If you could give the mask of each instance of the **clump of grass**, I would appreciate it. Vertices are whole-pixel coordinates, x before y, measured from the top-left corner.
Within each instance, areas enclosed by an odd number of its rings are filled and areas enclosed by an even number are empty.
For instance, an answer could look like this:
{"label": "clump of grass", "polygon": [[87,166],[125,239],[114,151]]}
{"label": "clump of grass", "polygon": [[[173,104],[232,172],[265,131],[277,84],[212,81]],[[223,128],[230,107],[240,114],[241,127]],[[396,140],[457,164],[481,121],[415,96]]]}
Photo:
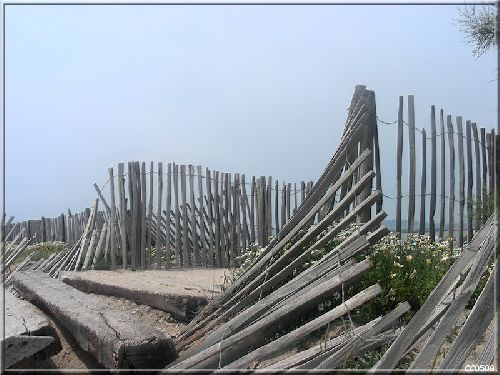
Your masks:
{"label": "clump of grass", "polygon": [[43,242],[45,243],[40,243],[29,246],[22,252],[26,254],[21,254],[17,259],[22,259],[29,254],[34,251],[34,253],[31,259],[34,261],[36,261],[43,258],[46,259],[52,254],[65,250],[64,243],[60,242]]}

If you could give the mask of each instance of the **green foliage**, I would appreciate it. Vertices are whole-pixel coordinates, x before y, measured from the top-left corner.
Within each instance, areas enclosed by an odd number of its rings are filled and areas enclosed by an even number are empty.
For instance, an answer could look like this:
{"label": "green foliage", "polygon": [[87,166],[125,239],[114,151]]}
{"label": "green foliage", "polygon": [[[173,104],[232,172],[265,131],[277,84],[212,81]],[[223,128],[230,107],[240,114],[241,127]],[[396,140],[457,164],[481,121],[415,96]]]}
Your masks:
{"label": "green foliage", "polygon": [[96,259],[93,269],[96,270],[109,270],[110,268],[110,263],[105,260],[104,256],[101,256]]}
{"label": "green foliage", "polygon": [[404,240],[399,240],[394,234],[386,237],[377,244],[369,249],[369,256],[373,263],[372,268],[366,272],[361,281],[353,286],[349,292],[350,295],[358,292],[377,282],[382,288],[383,292],[378,296],[360,307],[357,312],[357,316],[362,322],[366,322],[390,311],[403,301],[408,301],[413,313],[419,309],[454,261],[458,254],[450,252],[449,241],[432,243],[428,236],[410,235]]}
{"label": "green foliage", "polygon": [[495,199],[494,194],[488,193],[486,189],[483,189],[482,198],[480,202],[476,200],[470,200],[473,208],[473,218],[474,222],[479,217],[483,223],[493,214],[495,207]]}
{"label": "green foliage", "polygon": [[476,58],[482,55],[491,47],[495,44],[495,26],[496,14],[495,7],[490,5],[477,6],[473,5],[459,10],[460,14],[460,18],[457,20],[460,27],[460,31],[466,34],[467,43],[474,46],[473,54]]}
{"label": "green foliage", "polygon": [[43,243],[39,243],[30,247],[24,251],[28,254],[35,251],[31,260],[36,261],[42,258],[47,259],[52,253],[56,253],[64,250],[64,244],[60,242],[47,242]]}

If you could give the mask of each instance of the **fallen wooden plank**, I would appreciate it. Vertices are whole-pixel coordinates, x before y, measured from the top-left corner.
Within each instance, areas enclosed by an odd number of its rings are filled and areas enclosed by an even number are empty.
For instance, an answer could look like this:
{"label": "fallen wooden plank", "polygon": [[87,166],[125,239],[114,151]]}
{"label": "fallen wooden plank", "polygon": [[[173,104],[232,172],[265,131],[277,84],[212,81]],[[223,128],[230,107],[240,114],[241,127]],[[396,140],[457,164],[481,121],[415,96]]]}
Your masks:
{"label": "fallen wooden plank", "polygon": [[219,279],[227,270],[223,269],[216,270],[198,270],[194,271],[184,270],[158,271],[154,270],[142,272],[112,271],[89,271],[84,273],[66,272],[61,274],[60,279],[65,283],[83,292],[121,297],[168,312],[178,319],[186,322],[190,321],[200,308],[208,303],[212,296],[218,294],[213,287],[214,276]]}
{"label": "fallen wooden plank", "polygon": [[[49,321],[40,310],[27,301],[18,298],[7,291],[5,293],[5,312],[4,316],[5,326],[5,331],[0,336],[6,339],[23,335],[32,336],[50,336],[54,339],[41,349],[46,349],[39,354],[38,358],[43,359],[55,354],[61,350],[61,344],[55,329],[50,325]],[[3,325],[0,329],[3,330]]]}
{"label": "fallen wooden plank", "polygon": [[18,336],[12,336],[0,341],[1,343],[5,368],[8,368],[24,359],[31,357],[42,351],[54,341],[54,337],[50,336],[32,336],[20,335]]}
{"label": "fallen wooden plank", "polygon": [[[408,302],[406,302],[400,304],[393,310],[387,314],[364,332],[352,338],[347,344],[317,365],[316,368],[323,369],[334,368],[338,368],[341,363],[348,359],[360,354],[366,349],[366,344],[376,336],[380,334],[396,322],[397,319],[410,310],[410,306]],[[386,336],[382,342],[376,338],[373,342],[380,344],[385,342]]]}
{"label": "fallen wooden plank", "polygon": [[53,315],[73,336],[82,349],[94,356],[99,363],[108,368],[161,368],[177,357],[176,351],[170,338],[166,334],[155,329],[136,318],[110,307],[95,297],[84,293],[62,282],[37,271],[31,272],[18,272],[13,278],[13,285],[16,291],[45,311]]}
{"label": "fallen wooden plank", "polygon": [[323,357],[328,355],[340,347],[355,336],[361,334],[378,321],[381,318],[379,317],[361,326],[351,329],[335,337],[321,342],[321,343],[310,348],[299,352],[282,360],[281,360],[266,367],[266,369],[285,369],[294,368],[307,369],[314,368],[316,364],[314,361],[318,359],[322,361]]}
{"label": "fallen wooden plank", "polygon": [[[257,349],[225,366],[225,368],[247,368],[253,363],[262,361],[282,353],[299,340],[304,337],[359,306],[369,300],[373,298],[381,292],[380,286],[375,284],[359,293],[354,296],[340,305],[322,315],[287,334]],[[221,359],[221,364],[224,363]]]}
{"label": "fallen wooden plank", "polygon": [[460,332],[453,343],[440,367],[442,369],[457,369],[462,367],[467,357],[474,348],[474,346],[487,328],[493,318],[494,314],[495,297],[494,293],[495,285],[495,272],[492,272],[478,299]]}

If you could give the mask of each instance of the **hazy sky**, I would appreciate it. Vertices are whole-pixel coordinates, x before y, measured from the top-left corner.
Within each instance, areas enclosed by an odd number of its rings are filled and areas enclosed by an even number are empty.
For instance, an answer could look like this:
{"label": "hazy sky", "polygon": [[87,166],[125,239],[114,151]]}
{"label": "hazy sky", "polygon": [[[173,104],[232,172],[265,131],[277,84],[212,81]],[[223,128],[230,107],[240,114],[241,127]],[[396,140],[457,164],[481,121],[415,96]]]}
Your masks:
{"label": "hazy sky", "polygon": [[[316,180],[337,147],[355,84],[364,84],[376,93],[378,117],[388,121],[396,120],[399,95],[415,94],[417,127],[429,127],[430,104],[445,109],[445,114],[460,115],[488,128],[496,126],[497,106],[496,53],[491,52],[476,60],[454,20],[458,17],[458,6],[188,6],[9,6],[5,8],[6,50],[6,212],[22,219],[54,216],[69,208],[75,212],[89,206],[95,195],[93,183],[104,184],[108,178],[107,168],[131,160],[201,164],[222,171],[271,176],[289,181]],[[395,196],[395,126],[379,125],[384,192]],[[384,206],[391,213],[391,204]]]}

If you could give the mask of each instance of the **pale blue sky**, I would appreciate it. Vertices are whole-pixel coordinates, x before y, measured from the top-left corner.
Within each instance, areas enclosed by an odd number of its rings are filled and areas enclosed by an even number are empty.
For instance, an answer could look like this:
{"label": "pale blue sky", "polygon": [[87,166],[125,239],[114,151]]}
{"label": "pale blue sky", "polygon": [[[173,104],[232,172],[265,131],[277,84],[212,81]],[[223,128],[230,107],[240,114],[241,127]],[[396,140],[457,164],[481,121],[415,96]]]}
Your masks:
{"label": "pale blue sky", "polygon": [[[497,110],[496,53],[490,52],[476,60],[454,20],[458,15],[457,6],[78,6],[10,6],[5,7],[6,31],[6,212],[22,219],[54,216],[69,208],[74,212],[87,207],[95,196],[93,183],[104,184],[108,178],[107,168],[129,160],[176,162],[198,164],[222,171],[271,176],[289,181],[316,179],[337,147],[355,84],[364,84],[376,93],[378,117],[391,121],[397,118],[398,95],[415,94],[417,126],[429,128],[430,104],[444,109],[446,114],[460,115],[488,128],[495,127]],[[395,127],[380,126],[384,192],[395,195]]]}

